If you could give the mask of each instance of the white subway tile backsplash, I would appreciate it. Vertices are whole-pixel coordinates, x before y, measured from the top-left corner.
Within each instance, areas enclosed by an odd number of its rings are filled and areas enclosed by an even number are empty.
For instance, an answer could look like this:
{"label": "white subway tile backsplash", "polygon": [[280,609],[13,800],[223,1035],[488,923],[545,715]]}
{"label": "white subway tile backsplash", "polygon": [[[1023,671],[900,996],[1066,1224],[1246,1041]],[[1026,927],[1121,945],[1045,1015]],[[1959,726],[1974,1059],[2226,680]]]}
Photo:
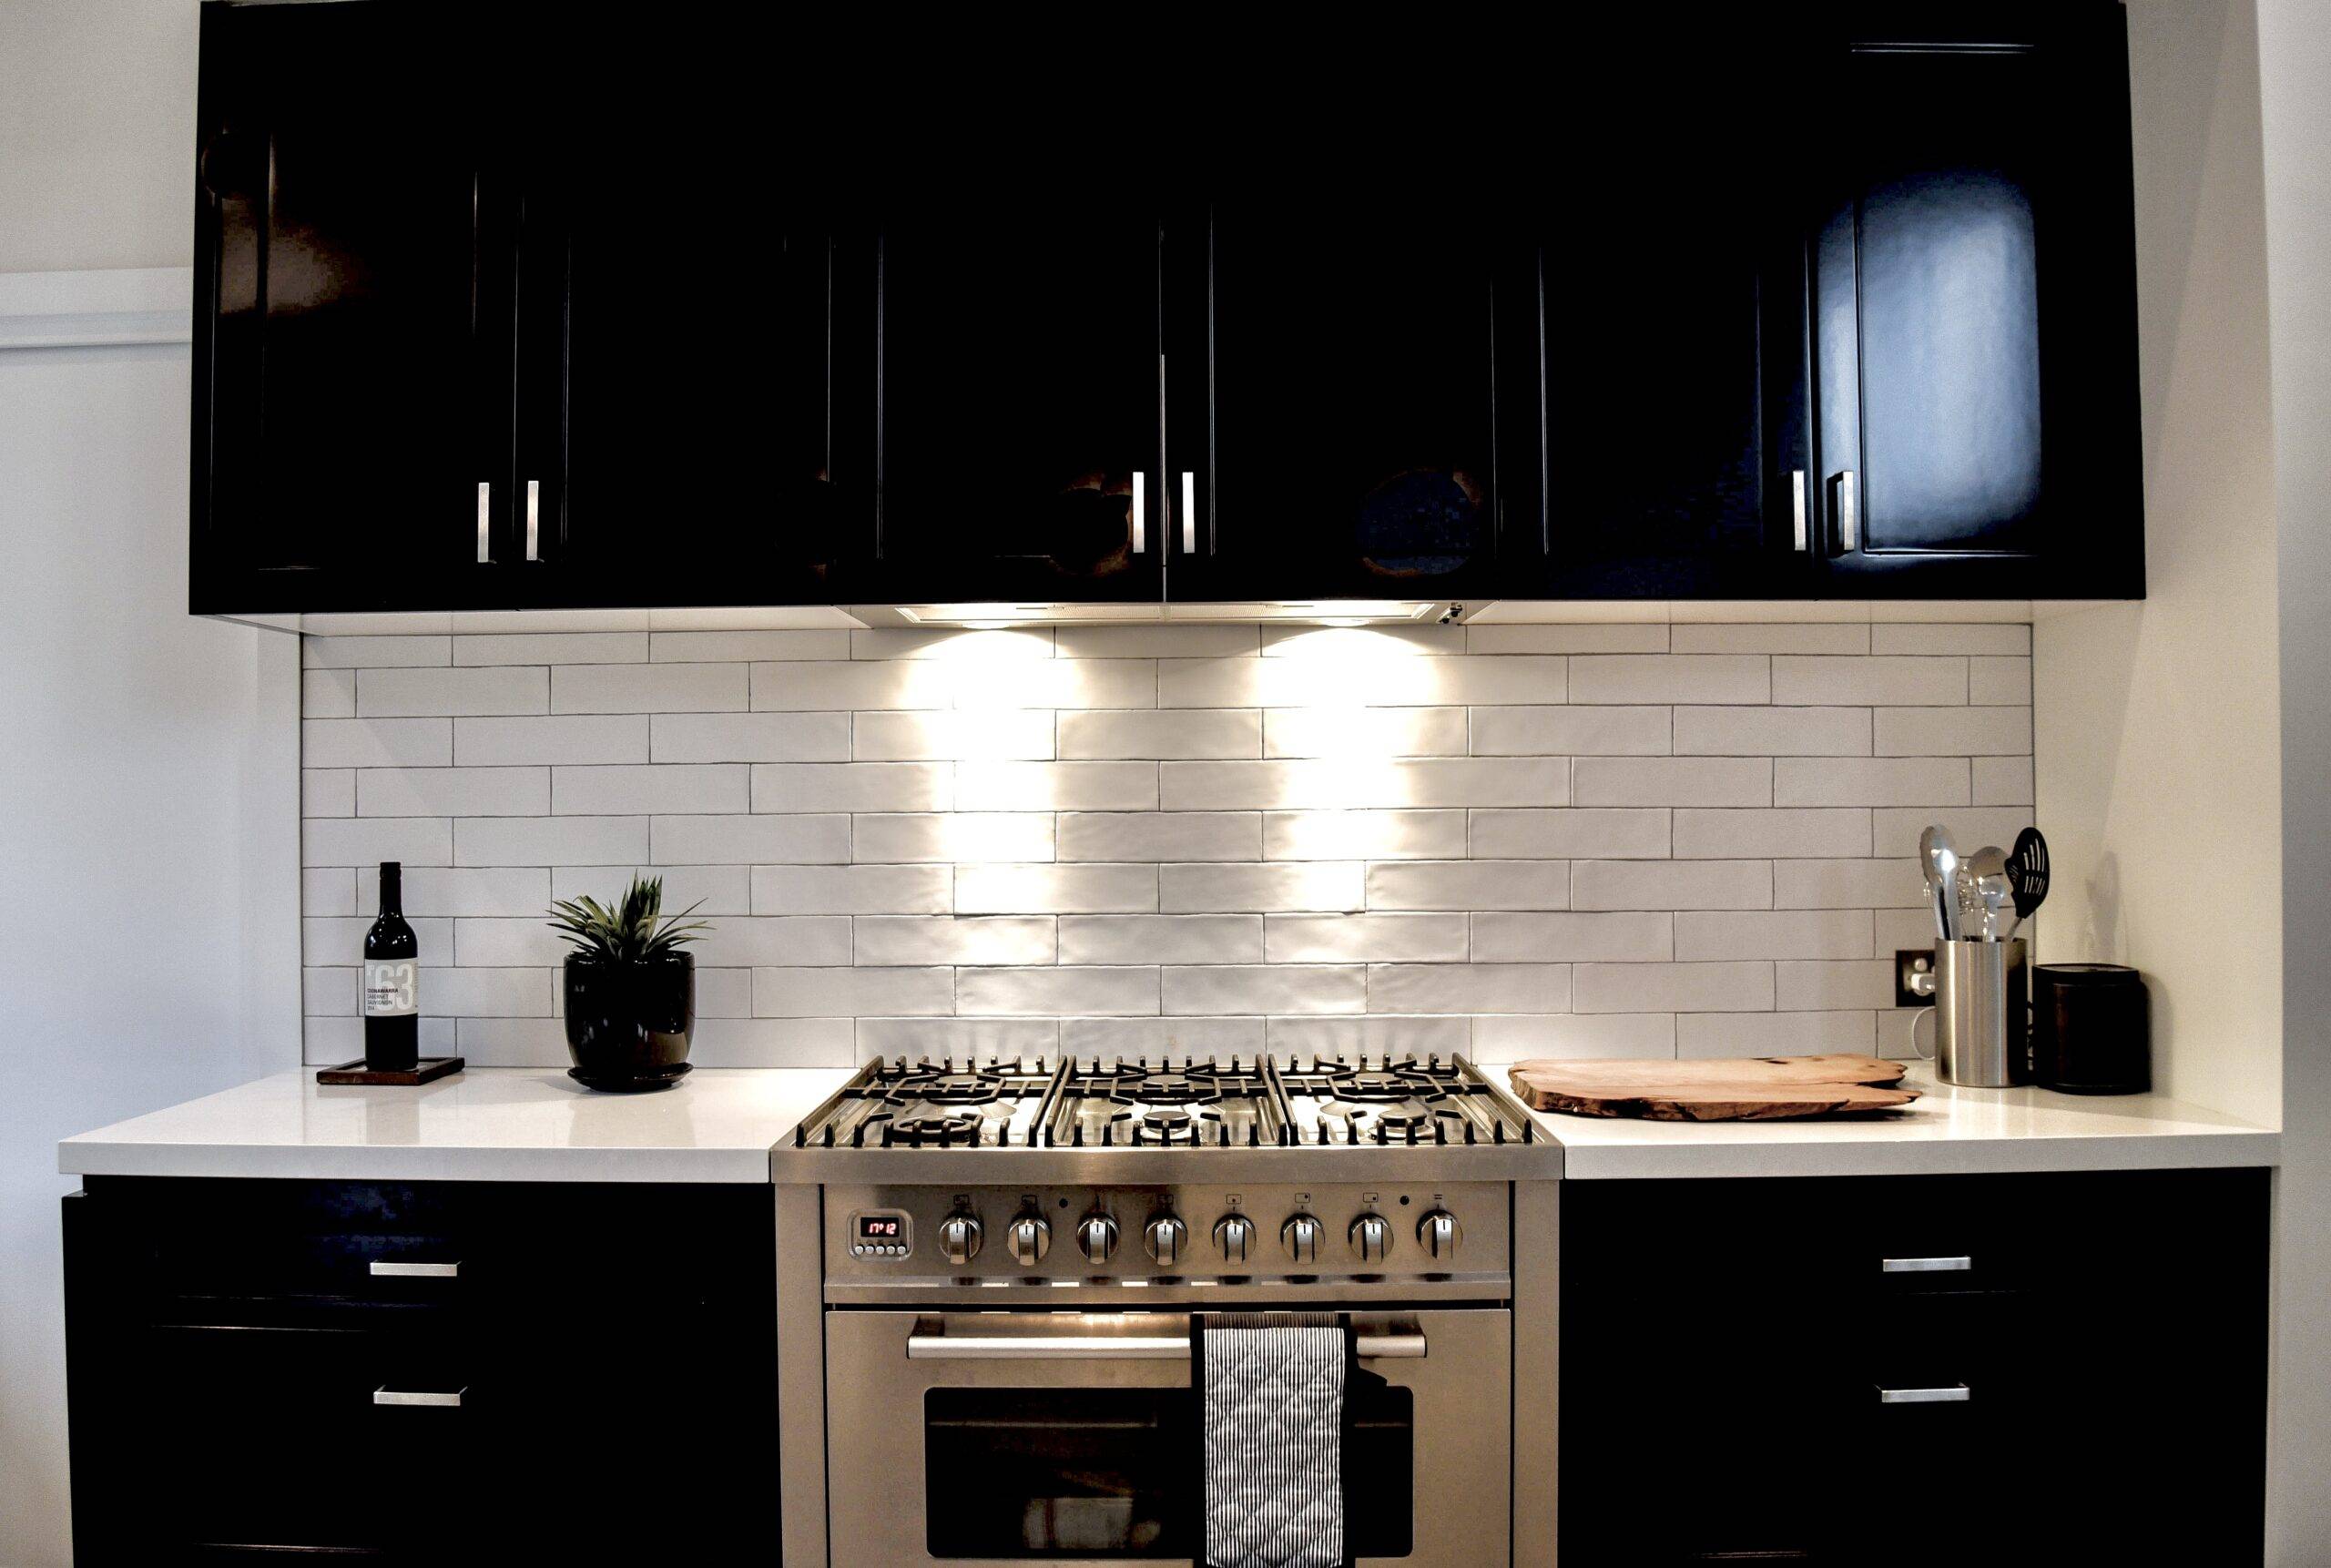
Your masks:
{"label": "white subway tile backsplash", "polygon": [[1200,710],[1070,711],[1058,714],[1058,755],[1064,759],[1147,759],[1254,758],[1262,755],[1262,715],[1253,710]]}
{"label": "white subway tile backsplash", "polygon": [[623,861],[646,864],[649,858],[649,819],[643,816],[616,817],[468,818],[453,822],[453,862],[463,866],[519,866],[595,865]]}
{"label": "white subway tile backsplash", "polygon": [[1471,959],[1481,963],[1517,963],[1555,962],[1665,962],[1674,958],[1674,916],[1666,911],[1591,912],[1522,912],[1479,911],[1472,916]]}
{"label": "white subway tile backsplash", "polygon": [[1278,864],[1168,864],[1158,867],[1160,906],[1166,912],[1254,912],[1359,910],[1364,903],[1363,865],[1356,862],[1299,862]]}
{"label": "white subway tile backsplash", "polygon": [[1684,707],[1674,709],[1674,748],[1678,755],[1748,757],[1826,756],[1868,756],[1872,748],[1872,720],[1868,708],[1773,707]]}
{"label": "white subway tile backsplash", "polygon": [[357,814],[364,816],[541,816],[551,810],[550,770],[538,767],[489,768],[469,767],[433,769],[366,769],[354,774]]}
{"label": "white subway tile backsplash", "polygon": [[1562,860],[1396,860],[1373,863],[1367,869],[1366,904],[1370,911],[1559,910],[1569,906],[1572,868]]}
{"label": "white subway tile backsplash", "polygon": [[452,760],[463,767],[567,764],[644,764],[650,759],[650,716],[618,716],[463,718],[454,721]]}
{"label": "white subway tile backsplash", "polygon": [[1784,705],[1964,705],[1968,696],[1967,659],[1955,657],[1847,657],[1776,656],[1772,661],[1772,701]]}
{"label": "white subway tile backsplash", "polygon": [[1430,756],[1463,756],[1467,750],[1467,709],[1454,707],[1321,709],[1277,708],[1263,710],[1263,753],[1267,758],[1310,758],[1345,759],[1372,764],[1385,759]]}
{"label": "white subway tile backsplash", "polygon": [[1262,856],[1270,860],[1327,860],[1412,859],[1445,860],[1463,858],[1467,853],[1466,812],[1453,809],[1352,810],[1270,811],[1262,816]]}
{"label": "white subway tile backsplash", "polygon": [[1710,654],[1697,655],[1674,654],[1634,656],[1582,656],[1572,661],[1570,702],[1581,704],[1763,703],[1772,699],[1771,667],[1774,661],[1762,655]]}
{"label": "white subway tile backsplash", "polygon": [[311,719],[350,718],[355,714],[355,675],[351,669],[309,669],[302,672],[301,712],[304,718]]}
{"label": "white subway tile backsplash", "polygon": [[949,913],[954,903],[954,871],[944,865],[877,865],[857,866],[779,865],[753,867],[750,874],[751,909],[756,914],[870,914],[937,915]]}
{"label": "white subway tile backsplash", "polygon": [[450,718],[367,719],[308,718],[302,719],[302,763],[310,768],[422,767],[446,766],[453,760],[453,725]]}
{"label": "white subway tile backsplash", "polygon": [[1943,820],[1966,843],[2007,842],[2031,811],[2029,627],[1932,606],[1915,622],[1844,614],[1782,624],[1735,605],[1659,623],[1329,628],[1204,625],[980,631],[707,630],[646,619],[612,632],[543,616],[484,616],[408,637],[362,621],[303,648],[303,947],[310,1059],[361,1054],[351,984],[380,858],[405,860],[406,907],[422,944],[425,1040],[484,1064],[565,1061],[551,898],[617,898],[636,869],[665,876],[667,911],[697,906],[698,1062],[850,1065],[866,1055],[1242,1054],[1421,1048],[1496,1060],[1908,1048],[1890,1000],[1890,953],[1931,940],[1911,845],[1926,820]]}
{"label": "white subway tile backsplash", "polygon": [[751,809],[749,769],[742,764],[710,765],[634,765],[560,767],[551,770],[550,809],[557,814],[740,813]]}
{"label": "white subway tile backsplash", "polygon": [[1773,862],[1763,860],[1583,860],[1571,864],[1570,907],[1583,911],[1674,911],[1713,909],[1764,909],[1773,902]]}
{"label": "white subway tile backsplash", "polygon": [[758,763],[751,768],[750,809],[757,812],[892,811],[946,810],[954,801],[954,769],[947,763]]}
{"label": "white subway tile backsplash", "polygon": [[1159,1013],[1160,974],[1155,967],[1024,967],[967,969],[958,972],[957,1010],[964,1015],[995,1014],[1057,1017],[1070,1015],[1139,1016]]}
{"label": "white subway tile backsplash", "polygon": [[1368,1010],[1367,971],[1358,966],[1267,963],[1256,965],[1167,967],[1162,974],[1162,1012],[1170,1015],[1251,1015],[1277,1013],[1322,1014],[1359,1013]]}
{"label": "white subway tile backsplash", "polygon": [[[665,864],[785,863],[793,864],[837,863],[851,860],[851,819],[839,814],[802,815],[673,815],[654,817],[650,842],[655,861]],[[623,858],[618,856],[597,856],[600,860]]]}
{"label": "white subway tile backsplash", "polygon": [[1155,763],[1135,761],[1065,761],[1058,762],[962,762],[954,764],[954,807],[961,810],[1013,811],[1048,810],[1148,811],[1159,806],[1158,769]]}
{"label": "white subway tile backsplash", "polygon": [[1462,962],[1469,957],[1468,916],[1459,913],[1272,914],[1263,917],[1263,958],[1268,963]]}
{"label": "white subway tile backsplash", "polygon": [[1572,1011],[1573,969],[1562,963],[1491,962],[1467,963],[1376,964],[1367,969],[1367,1011],[1377,1013],[1547,1013]]}
{"label": "white subway tile backsplash", "polygon": [[1136,914],[1133,915],[1064,915],[1060,917],[1059,962],[1074,965],[1151,964],[1235,964],[1261,962],[1264,959],[1264,917],[1254,914]]}
{"label": "white subway tile backsplash", "polygon": [[1156,912],[1159,907],[1159,868],[1154,865],[1100,864],[1058,865],[980,865],[957,867],[954,875],[955,911],[962,913],[1121,913]]}
{"label": "white subway tile backsplash", "polygon": [[[851,819],[850,860],[860,863],[904,862],[1039,862],[1054,858],[1054,817],[1043,812],[957,812],[949,813],[863,814]],[[789,856],[770,856],[767,859],[794,859]]]}
{"label": "white subway tile backsplash", "polygon": [[357,712],[360,718],[543,714],[548,708],[549,671],[539,667],[367,668],[358,671]]}
{"label": "white subway tile backsplash", "polygon": [[1263,856],[1263,823],[1257,813],[1235,811],[1153,811],[1149,812],[1062,812],[1058,817],[1058,858],[1064,861],[1186,862],[1209,860],[1252,861]]}
{"label": "white subway tile backsplash", "polygon": [[1666,755],[1673,749],[1673,725],[1668,707],[1487,707],[1470,709],[1470,750],[1476,756],[1562,757]]}
{"label": "white subway tile backsplash", "polygon": [[1560,806],[1569,799],[1568,774],[1562,759],[1451,758],[1359,761],[1349,759],[1166,762],[1160,765],[1161,802],[1166,810],[1500,806]]}
{"label": "white subway tile backsplash", "polygon": [[638,664],[565,665],[552,670],[551,712],[561,714],[596,714],[737,712],[748,708],[748,667],[733,664]]}
{"label": "white subway tile backsplash", "polygon": [[1093,958],[1068,959],[1061,952],[1054,916],[944,917],[861,915],[850,922],[855,937],[855,963],[865,966],[965,965],[1045,965],[1059,962],[1093,962]]}
{"label": "white subway tile backsplash", "polygon": [[1883,708],[1874,710],[1875,750],[1879,756],[2030,756],[2031,752],[2031,710],[2027,707],[1969,707],[1956,708]]}
{"label": "white subway tile backsplash", "polygon": [[1583,757],[1573,761],[1573,799],[1578,806],[1761,806],[1773,804],[1773,762],[1769,758],[1700,757],[1636,758]]}
{"label": "white subway tile backsplash", "polygon": [[1485,809],[1470,812],[1470,855],[1476,859],[1540,859],[1570,860],[1596,855],[1634,858],[1665,858],[1670,852],[1670,812],[1666,809],[1608,809],[1574,808],[1562,809]]}

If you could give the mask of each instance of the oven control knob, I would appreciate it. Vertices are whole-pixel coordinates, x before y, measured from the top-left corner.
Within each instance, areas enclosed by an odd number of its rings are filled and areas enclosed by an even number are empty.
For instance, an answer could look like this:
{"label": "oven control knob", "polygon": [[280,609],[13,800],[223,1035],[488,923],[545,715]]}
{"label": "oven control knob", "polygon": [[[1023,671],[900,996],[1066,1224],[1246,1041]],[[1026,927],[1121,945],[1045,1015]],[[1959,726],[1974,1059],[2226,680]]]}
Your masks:
{"label": "oven control knob", "polygon": [[967,1264],[979,1254],[983,1239],[982,1226],[972,1215],[958,1213],[951,1216],[942,1222],[940,1228],[941,1250],[950,1264],[960,1267]]}
{"label": "oven control knob", "polygon": [[1380,1214],[1362,1214],[1349,1227],[1349,1237],[1353,1252],[1364,1262],[1382,1262],[1392,1247],[1393,1237],[1390,1223]]}
{"label": "oven control knob", "polygon": [[1236,1214],[1223,1217],[1214,1227],[1214,1239],[1225,1260],[1242,1264],[1249,1259],[1254,1245],[1255,1227],[1251,1219]]}
{"label": "oven control knob", "polygon": [[1312,1263],[1318,1260],[1322,1227],[1317,1217],[1305,1214],[1298,1214],[1287,1220],[1282,1228],[1282,1241],[1290,1257],[1297,1263]]}
{"label": "oven control knob", "polygon": [[1008,1230],[1008,1247],[1013,1257],[1021,1266],[1033,1268],[1045,1257],[1051,1242],[1051,1226],[1043,1217],[1033,1214],[1023,1214],[1013,1221]]}
{"label": "oven control knob", "polygon": [[1455,1217],[1444,1210],[1436,1209],[1423,1216],[1419,1224],[1418,1236],[1420,1243],[1430,1257],[1437,1260],[1448,1260],[1454,1256],[1462,1238],[1462,1231]]}
{"label": "oven control knob", "polygon": [[1171,1267],[1182,1257],[1187,1244],[1187,1228],[1180,1219],[1171,1215],[1159,1215],[1150,1219],[1145,1227],[1144,1238],[1145,1249],[1153,1261],[1162,1267]]}
{"label": "oven control knob", "polygon": [[1108,1261],[1115,1252],[1119,1238],[1119,1227],[1114,1219],[1104,1214],[1094,1214],[1084,1218],[1078,1227],[1078,1239],[1081,1250],[1089,1262],[1097,1265]]}

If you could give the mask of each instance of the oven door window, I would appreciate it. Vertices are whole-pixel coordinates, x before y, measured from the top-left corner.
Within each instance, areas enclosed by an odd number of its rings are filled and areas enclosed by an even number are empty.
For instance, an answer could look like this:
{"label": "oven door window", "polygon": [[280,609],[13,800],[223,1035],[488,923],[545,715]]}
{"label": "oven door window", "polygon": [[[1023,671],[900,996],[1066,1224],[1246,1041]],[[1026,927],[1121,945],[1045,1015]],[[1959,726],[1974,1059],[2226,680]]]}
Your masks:
{"label": "oven door window", "polygon": [[929,1553],[938,1559],[1196,1558],[1199,1445],[1192,1393],[1183,1390],[989,1389],[931,1389],[925,1394],[926,1516]]}
{"label": "oven door window", "polygon": [[[1196,1394],[1188,1389],[931,1389],[925,1393],[926,1526],[928,1553],[933,1559],[1200,1559],[1203,1448]],[[1362,1371],[1348,1388],[1345,1468],[1348,1541],[1359,1558],[1403,1558],[1412,1552],[1415,1419],[1412,1392]]]}

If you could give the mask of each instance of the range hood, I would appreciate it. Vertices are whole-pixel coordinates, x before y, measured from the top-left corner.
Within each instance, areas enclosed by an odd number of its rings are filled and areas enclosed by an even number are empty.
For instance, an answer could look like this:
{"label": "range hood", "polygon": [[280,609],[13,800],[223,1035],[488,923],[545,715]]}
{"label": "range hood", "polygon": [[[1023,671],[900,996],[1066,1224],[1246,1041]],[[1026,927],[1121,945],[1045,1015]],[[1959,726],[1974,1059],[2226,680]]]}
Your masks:
{"label": "range hood", "polygon": [[1168,603],[1151,601],[1126,603],[1054,603],[1006,602],[842,606],[846,613],[869,626],[914,626],[982,629],[1062,624],[1092,625],[1235,624],[1270,622],[1342,626],[1452,623],[1465,618],[1466,606],[1448,600],[1321,600],[1274,602]]}

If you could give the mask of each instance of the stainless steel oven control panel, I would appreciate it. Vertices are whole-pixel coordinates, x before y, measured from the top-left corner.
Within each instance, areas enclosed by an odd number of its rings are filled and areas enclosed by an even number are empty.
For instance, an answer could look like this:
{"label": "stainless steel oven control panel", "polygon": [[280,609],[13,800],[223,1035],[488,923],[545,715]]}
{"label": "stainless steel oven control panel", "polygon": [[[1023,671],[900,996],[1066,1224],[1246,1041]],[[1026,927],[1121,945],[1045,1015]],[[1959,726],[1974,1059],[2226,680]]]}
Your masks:
{"label": "stainless steel oven control panel", "polygon": [[830,1287],[1166,1286],[1299,1286],[1370,1283],[1487,1281],[1510,1276],[1508,1183],[972,1186],[829,1186],[824,1191],[826,1277]]}

